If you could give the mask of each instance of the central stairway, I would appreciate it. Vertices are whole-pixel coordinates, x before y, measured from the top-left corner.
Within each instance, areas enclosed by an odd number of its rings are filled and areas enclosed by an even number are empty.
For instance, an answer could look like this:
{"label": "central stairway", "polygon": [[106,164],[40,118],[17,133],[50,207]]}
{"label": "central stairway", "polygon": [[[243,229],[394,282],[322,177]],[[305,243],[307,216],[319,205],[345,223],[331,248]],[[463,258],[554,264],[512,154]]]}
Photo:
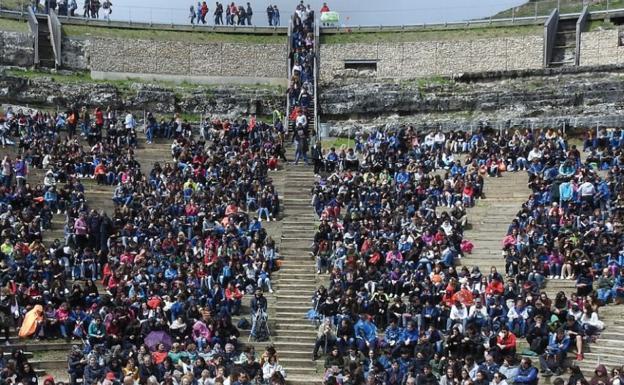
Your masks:
{"label": "central stairway", "polygon": [[525,172],[517,172],[515,173],[506,173],[500,178],[486,178],[484,184],[484,191],[485,199],[477,200],[476,205],[468,210],[468,229],[465,233],[465,238],[474,243],[473,253],[464,257],[461,262],[462,266],[467,266],[469,270],[474,266],[479,266],[481,273],[485,275],[489,274],[491,266],[496,266],[498,272],[505,275],[505,262],[502,256],[502,241],[506,234],[509,225],[531,192],[527,186],[527,177]]}
{"label": "central stairway", "polygon": [[280,254],[283,258],[281,268],[274,278],[275,300],[272,313],[277,335],[273,343],[280,358],[280,363],[286,370],[288,383],[297,385],[321,383],[322,375],[311,360],[313,347],[316,336],[316,327],[309,321],[304,318],[312,306],[312,296],[318,285],[314,261],[309,253],[318,221],[310,205],[310,191],[314,183],[314,177],[311,168],[307,166],[286,165],[280,173],[284,179],[284,186],[282,202],[282,230]]}

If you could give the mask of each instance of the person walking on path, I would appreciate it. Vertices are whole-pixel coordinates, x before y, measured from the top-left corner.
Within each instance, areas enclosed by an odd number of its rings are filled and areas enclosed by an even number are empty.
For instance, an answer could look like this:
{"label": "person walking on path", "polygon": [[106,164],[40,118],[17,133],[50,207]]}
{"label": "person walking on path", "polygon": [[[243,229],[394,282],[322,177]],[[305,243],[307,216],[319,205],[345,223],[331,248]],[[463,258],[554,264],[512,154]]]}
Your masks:
{"label": "person walking on path", "polygon": [[195,21],[196,17],[195,9],[193,5],[190,6],[189,14],[190,22],[193,26]]}
{"label": "person walking on path", "polygon": [[223,23],[223,6],[221,3],[217,2],[216,1],[216,6],[214,14],[215,21],[215,25],[222,25]]}
{"label": "person walking on path", "polygon": [[201,9],[201,13],[200,11],[201,16],[200,21],[201,19],[202,24],[206,24],[206,15],[207,15],[209,10],[206,2],[204,0],[202,3]]}
{"label": "person walking on path", "polygon": [[280,24],[280,14],[277,5],[274,5],[273,8],[273,26],[279,26]]}
{"label": "person walking on path", "polygon": [[252,25],[252,19],[253,11],[249,1],[248,3],[247,1],[246,15],[247,23],[248,27]]}
{"label": "person walking on path", "polygon": [[273,19],[274,17],[273,6],[269,4],[266,11],[267,13],[267,15],[269,26],[273,26]]}

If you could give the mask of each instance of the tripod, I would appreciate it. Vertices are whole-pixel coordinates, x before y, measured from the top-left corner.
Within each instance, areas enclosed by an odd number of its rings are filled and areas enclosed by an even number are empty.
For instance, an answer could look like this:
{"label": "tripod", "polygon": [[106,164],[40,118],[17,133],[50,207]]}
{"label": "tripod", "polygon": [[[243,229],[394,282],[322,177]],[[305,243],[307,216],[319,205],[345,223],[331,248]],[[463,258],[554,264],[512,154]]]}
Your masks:
{"label": "tripod", "polygon": [[252,337],[253,337],[255,341],[262,341],[267,340],[271,341],[271,335],[268,323],[268,314],[263,309],[258,309],[256,313],[253,316],[252,328],[249,335],[248,342],[250,342]]}

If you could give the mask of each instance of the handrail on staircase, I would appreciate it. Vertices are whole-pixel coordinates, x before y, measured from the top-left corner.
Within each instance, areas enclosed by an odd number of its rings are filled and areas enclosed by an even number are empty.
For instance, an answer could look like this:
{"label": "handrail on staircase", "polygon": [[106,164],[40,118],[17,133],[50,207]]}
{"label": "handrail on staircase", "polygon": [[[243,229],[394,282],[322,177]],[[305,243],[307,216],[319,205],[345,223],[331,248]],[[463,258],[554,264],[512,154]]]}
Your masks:
{"label": "handrail on staircase", "polygon": [[581,41],[582,33],[585,32],[590,14],[589,13],[587,4],[583,9],[576,23],[576,36],[575,59],[575,66],[580,66],[581,45]]}
{"label": "handrail on staircase", "polygon": [[61,35],[62,31],[61,28],[61,24],[55,11],[50,8],[48,15],[48,25],[50,33],[50,38],[55,58],[55,64],[57,68],[61,66]]}
{"label": "handrail on staircase", "polygon": [[[291,71],[292,63],[291,57],[292,45],[292,31],[293,23],[292,16],[289,20],[287,35],[287,69],[286,73],[287,77],[287,84],[290,88]],[[284,129],[288,134],[289,126],[290,101],[290,96],[287,90],[286,99],[286,112],[285,112],[282,124],[284,125]]]}
{"label": "handrail on staircase", "polygon": [[544,24],[544,58],[543,56],[544,64],[544,68],[548,68],[550,64],[555,43],[556,39],[557,32],[559,19],[559,12],[557,9],[553,9],[550,15]]}
{"label": "handrail on staircase", "polygon": [[314,50],[313,77],[314,108],[314,128],[316,139],[320,141],[319,124],[318,97],[318,86],[320,57],[320,26],[319,19],[315,13],[314,20],[315,27],[314,40]]}
{"label": "handrail on staircase", "polygon": [[34,64],[37,65],[40,63],[39,54],[39,28],[38,21],[33,11],[32,7],[28,7],[28,23],[31,34],[33,38],[34,48]]}

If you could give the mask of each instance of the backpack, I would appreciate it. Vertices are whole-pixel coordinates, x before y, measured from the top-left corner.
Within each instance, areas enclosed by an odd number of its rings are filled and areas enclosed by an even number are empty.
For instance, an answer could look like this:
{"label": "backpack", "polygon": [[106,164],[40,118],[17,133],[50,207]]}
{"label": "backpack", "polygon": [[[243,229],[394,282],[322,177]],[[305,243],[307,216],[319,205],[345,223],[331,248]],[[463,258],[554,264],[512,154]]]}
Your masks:
{"label": "backpack", "polygon": [[237,326],[238,329],[245,330],[250,328],[250,325],[248,320],[244,318],[241,318],[238,323]]}

